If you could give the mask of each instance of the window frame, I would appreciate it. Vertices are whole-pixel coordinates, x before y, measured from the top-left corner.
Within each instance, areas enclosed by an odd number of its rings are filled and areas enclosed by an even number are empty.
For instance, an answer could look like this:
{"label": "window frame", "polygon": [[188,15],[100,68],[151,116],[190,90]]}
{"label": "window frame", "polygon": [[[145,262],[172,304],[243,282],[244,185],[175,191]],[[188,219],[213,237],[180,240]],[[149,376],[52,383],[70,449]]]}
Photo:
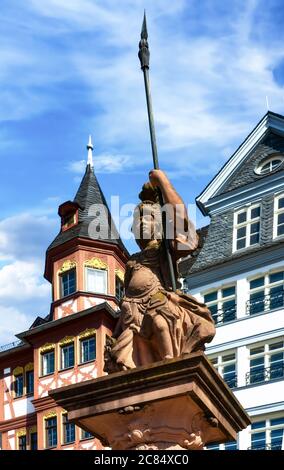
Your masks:
{"label": "window frame", "polygon": [[[25,373],[25,387],[26,395],[28,396],[32,396],[34,393],[34,370],[26,370]],[[32,391],[28,390],[28,385],[29,383],[28,376],[32,376],[33,377],[32,384]]]}
{"label": "window frame", "polygon": [[[14,398],[16,399],[24,397],[25,393],[25,376],[24,371],[18,374],[14,375]],[[22,393],[20,394],[18,394],[17,389],[17,381],[20,377],[22,380]]]}
{"label": "window frame", "polygon": [[[55,352],[55,348],[53,348],[47,351],[41,352],[40,351],[41,361],[41,377],[47,376],[53,374],[55,374],[54,373],[56,369],[56,361]],[[53,370],[52,372],[48,372],[44,373],[44,356],[50,354],[53,353]]]}
{"label": "window frame", "polygon": [[[240,252],[254,246],[259,246],[260,242],[261,228],[261,220],[262,210],[261,201],[259,201],[247,206],[242,207],[235,210],[234,214],[233,235],[233,250],[232,248],[233,253]],[[259,234],[259,239],[257,243],[250,244],[250,237],[257,233]],[[240,228],[245,228],[245,236],[238,239],[237,234],[238,229],[242,229]],[[252,219],[251,216],[252,211],[258,208],[260,209],[260,215],[257,217]],[[256,233],[251,232],[251,226],[255,223],[259,223],[259,232],[254,232]],[[246,213],[246,219],[244,222],[238,223],[238,216],[242,213]],[[245,246],[241,248],[237,248],[237,242],[241,239],[245,239]]]}
{"label": "window frame", "polygon": [[[17,442],[18,440],[17,444],[18,450],[27,450],[27,436],[28,435],[24,434],[20,436],[17,436]],[[23,440],[24,438],[24,448],[20,448],[22,447],[22,444],[20,444],[20,441]]]}
{"label": "window frame", "polygon": [[[238,380],[237,374],[238,370],[237,369],[237,350],[230,350],[226,351],[222,351],[224,352],[221,354],[215,354],[208,356],[209,361],[211,362],[214,367],[222,377],[226,383],[227,383],[230,388],[237,388],[237,378]],[[224,372],[226,366],[230,366],[231,365],[235,365],[234,372],[236,386],[231,387],[227,382],[225,376],[226,372]],[[235,358],[226,360],[225,358],[228,356],[232,356],[233,354]]]}
{"label": "window frame", "polygon": [[[48,417],[44,418],[44,428],[45,444],[45,448],[48,449],[56,448],[58,444],[58,429],[57,416],[50,416],[52,417]],[[48,443],[48,432],[46,432],[50,429],[55,430],[56,439],[56,443],[49,446]],[[56,424],[52,426],[47,426],[47,422],[55,419]]]}
{"label": "window frame", "polygon": [[[248,306],[246,314],[249,316],[253,316],[259,314],[263,314],[281,308],[283,308],[284,304],[284,267],[275,270],[260,274],[256,276],[250,277],[247,280],[249,284],[248,299]],[[275,307],[271,307],[273,299],[271,290],[282,285],[283,295],[283,304]],[[259,292],[261,293],[263,290],[263,295],[259,295],[259,300],[259,301],[263,303],[263,308],[255,313],[251,313],[252,309],[251,299],[251,295],[257,294]],[[270,277],[279,273],[283,273],[283,280],[272,282],[270,281]],[[263,285],[253,288],[250,287],[251,282],[255,281],[262,278],[264,279]],[[256,295],[254,299],[258,298]],[[268,301],[265,300],[268,299]]]}
{"label": "window frame", "polygon": [[[62,445],[66,445],[73,444],[76,440],[76,428],[74,423],[70,423],[68,420],[68,418],[67,413],[62,413],[62,436]],[[67,437],[68,432],[67,431],[67,426],[71,426],[73,430],[72,432],[74,432],[74,439],[67,441],[66,437]]]}
{"label": "window frame", "polygon": [[[93,293],[93,294],[106,295],[108,294],[108,270],[106,269],[101,269],[90,266],[85,266],[84,268],[85,282],[85,288],[86,292]],[[104,292],[101,292],[97,290],[91,290],[89,287],[89,278],[88,273],[90,272],[88,271],[93,272],[103,273],[104,277],[104,285],[105,289]]]}
{"label": "window frame", "polygon": [[[283,380],[284,376],[284,336],[279,337],[274,339],[266,342],[252,344],[248,349],[249,373],[248,371],[249,383],[246,385],[255,385],[267,383],[276,380]],[[281,353],[283,354],[282,363],[282,367],[283,371],[282,376],[278,377],[271,378],[271,373],[272,369],[273,362],[281,362],[279,361],[271,361],[272,355]],[[253,373],[253,366],[251,366],[251,360],[263,358],[263,366],[258,368],[261,370],[262,368],[263,380],[253,381],[251,380]],[[282,342],[282,347],[274,349],[270,349],[270,346],[276,344]],[[264,350],[258,353],[252,354],[251,355],[251,351],[260,348],[264,348]],[[270,375],[268,378],[265,375],[265,371],[269,369]],[[260,374],[262,372],[257,372]]]}
{"label": "window frame", "polygon": [[[74,267],[70,269],[61,273],[59,273],[59,289],[60,297],[61,299],[70,295],[74,294],[77,290],[77,272],[76,267]],[[74,290],[70,292],[68,288],[68,293],[65,294],[64,291],[64,285],[63,280],[64,276],[69,275],[72,273],[74,273],[75,282],[74,289]],[[70,281],[68,279],[68,287]]]}
{"label": "window frame", "polygon": [[[274,198],[274,205],[273,210],[274,214],[273,219],[273,239],[279,239],[284,237],[284,233],[279,235],[278,236],[278,216],[282,214],[284,214],[284,207],[280,208],[279,207],[279,200],[284,198],[284,193],[279,193],[281,194],[277,194]],[[282,222],[280,225],[284,225]]]}
{"label": "window frame", "polygon": [[124,295],[124,283],[117,274],[116,276],[115,274],[115,295],[116,299],[120,302]]}
{"label": "window frame", "polygon": [[[67,369],[73,368],[75,365],[75,341],[70,341],[70,343],[59,345],[60,351],[60,371],[63,371]],[[74,364],[63,367],[63,350],[66,348],[71,348],[69,347],[73,346],[73,363]]]}
{"label": "window frame", "polygon": [[252,436],[257,434],[258,433],[265,433],[265,447],[266,449],[269,445],[271,449],[272,440],[271,439],[273,430],[279,430],[277,429],[283,430],[283,435],[281,436],[284,436],[284,422],[282,424],[276,425],[271,424],[272,421],[278,419],[282,419],[284,420],[284,415],[280,416],[272,416],[265,418],[266,417],[261,418],[258,420],[253,422],[252,425],[255,424],[265,422],[265,426],[258,427],[254,429],[253,430],[251,425],[250,434],[250,449],[254,450],[256,450],[256,448],[253,449],[252,442]]}
{"label": "window frame", "polygon": [[[79,364],[81,365],[85,364],[89,362],[95,361],[97,357],[97,353],[96,348],[97,344],[96,339],[96,335],[92,334],[91,336],[79,338],[79,357],[80,361]],[[83,343],[87,341],[91,341],[89,340],[94,339],[95,344],[94,347],[94,358],[83,361]]]}
{"label": "window frame", "polygon": [[[209,311],[211,306],[217,305],[216,315],[211,312],[212,317],[216,325],[223,325],[236,320],[237,310],[237,286],[236,282],[232,283],[223,286],[205,291],[201,294],[203,298],[204,304],[205,302],[209,309]],[[232,312],[234,309],[234,318],[229,320],[225,321],[225,315],[230,309],[224,309],[224,303],[229,302],[234,300],[234,307],[232,307]],[[210,301],[206,301],[205,298],[208,294],[209,295],[214,293],[217,292],[217,299]],[[232,294],[227,296],[223,296],[223,291],[231,288],[234,288],[234,294]],[[218,322],[218,317],[222,315],[224,320]],[[215,319],[216,316],[216,321]]]}

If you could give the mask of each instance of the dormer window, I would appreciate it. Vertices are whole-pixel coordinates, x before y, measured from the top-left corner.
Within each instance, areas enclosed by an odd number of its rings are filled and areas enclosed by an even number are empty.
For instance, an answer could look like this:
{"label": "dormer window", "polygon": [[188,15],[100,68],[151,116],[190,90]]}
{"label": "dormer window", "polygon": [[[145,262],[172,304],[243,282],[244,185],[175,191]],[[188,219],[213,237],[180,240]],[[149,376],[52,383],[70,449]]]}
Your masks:
{"label": "dormer window", "polygon": [[255,172],[257,174],[263,176],[267,175],[273,172],[282,166],[282,165],[284,161],[284,156],[282,155],[275,155],[261,161],[259,165],[256,167]]}
{"label": "dormer window", "polygon": [[61,230],[64,231],[70,229],[70,228],[78,223],[78,211],[79,205],[76,203],[71,201],[67,201],[60,206],[59,207],[58,213],[61,218]]}
{"label": "dormer window", "polygon": [[259,204],[241,209],[235,212],[234,217],[234,226],[233,247],[233,251],[236,251],[247,248],[247,247],[259,244],[260,238],[260,215],[261,211],[260,204]]}
{"label": "dormer window", "polygon": [[76,215],[73,213],[69,214],[68,214],[62,218],[62,227],[64,227],[66,229],[75,224],[76,222]]}

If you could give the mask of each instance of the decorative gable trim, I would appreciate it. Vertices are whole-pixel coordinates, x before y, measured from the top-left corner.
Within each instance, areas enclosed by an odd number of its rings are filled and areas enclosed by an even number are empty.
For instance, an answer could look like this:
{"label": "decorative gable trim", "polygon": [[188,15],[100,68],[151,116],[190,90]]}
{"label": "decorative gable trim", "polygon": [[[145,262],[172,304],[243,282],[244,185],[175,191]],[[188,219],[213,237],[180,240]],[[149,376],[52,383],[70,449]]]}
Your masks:
{"label": "decorative gable trim", "polygon": [[228,178],[245,159],[249,152],[251,152],[260,141],[267,133],[269,129],[274,130],[279,133],[284,133],[284,116],[270,112],[267,113],[248,136],[228,161],[219,172],[196,199],[197,204],[204,215],[208,215],[209,211],[207,206],[207,202],[214,197],[227,180]]}

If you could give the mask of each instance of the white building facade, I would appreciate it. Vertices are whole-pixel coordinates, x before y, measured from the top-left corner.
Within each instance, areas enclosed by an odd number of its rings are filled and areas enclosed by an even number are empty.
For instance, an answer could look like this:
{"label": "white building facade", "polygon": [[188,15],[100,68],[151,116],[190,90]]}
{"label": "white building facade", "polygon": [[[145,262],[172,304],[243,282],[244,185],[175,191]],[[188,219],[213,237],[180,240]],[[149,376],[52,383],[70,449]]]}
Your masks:
{"label": "white building facade", "polygon": [[207,355],[232,390],[251,418],[252,425],[240,433],[236,442],[208,446],[212,449],[228,450],[232,449],[249,450],[283,450],[284,414],[284,117],[274,113],[268,112],[231,158],[196,200],[203,214],[211,217],[210,225],[200,230],[200,246],[194,257],[183,260],[180,264],[180,269],[190,293],[208,305],[216,324],[216,336],[206,349]]}

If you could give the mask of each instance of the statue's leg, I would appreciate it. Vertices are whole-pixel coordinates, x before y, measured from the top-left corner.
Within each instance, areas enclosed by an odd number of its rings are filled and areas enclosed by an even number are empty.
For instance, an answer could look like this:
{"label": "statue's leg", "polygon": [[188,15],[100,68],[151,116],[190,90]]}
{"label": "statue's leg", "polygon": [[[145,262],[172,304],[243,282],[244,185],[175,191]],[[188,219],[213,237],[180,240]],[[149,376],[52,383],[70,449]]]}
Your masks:
{"label": "statue's leg", "polygon": [[160,356],[161,360],[165,359],[169,359],[174,357],[173,351],[172,340],[169,330],[169,327],[166,320],[160,315],[156,315],[153,320],[153,340]]}

